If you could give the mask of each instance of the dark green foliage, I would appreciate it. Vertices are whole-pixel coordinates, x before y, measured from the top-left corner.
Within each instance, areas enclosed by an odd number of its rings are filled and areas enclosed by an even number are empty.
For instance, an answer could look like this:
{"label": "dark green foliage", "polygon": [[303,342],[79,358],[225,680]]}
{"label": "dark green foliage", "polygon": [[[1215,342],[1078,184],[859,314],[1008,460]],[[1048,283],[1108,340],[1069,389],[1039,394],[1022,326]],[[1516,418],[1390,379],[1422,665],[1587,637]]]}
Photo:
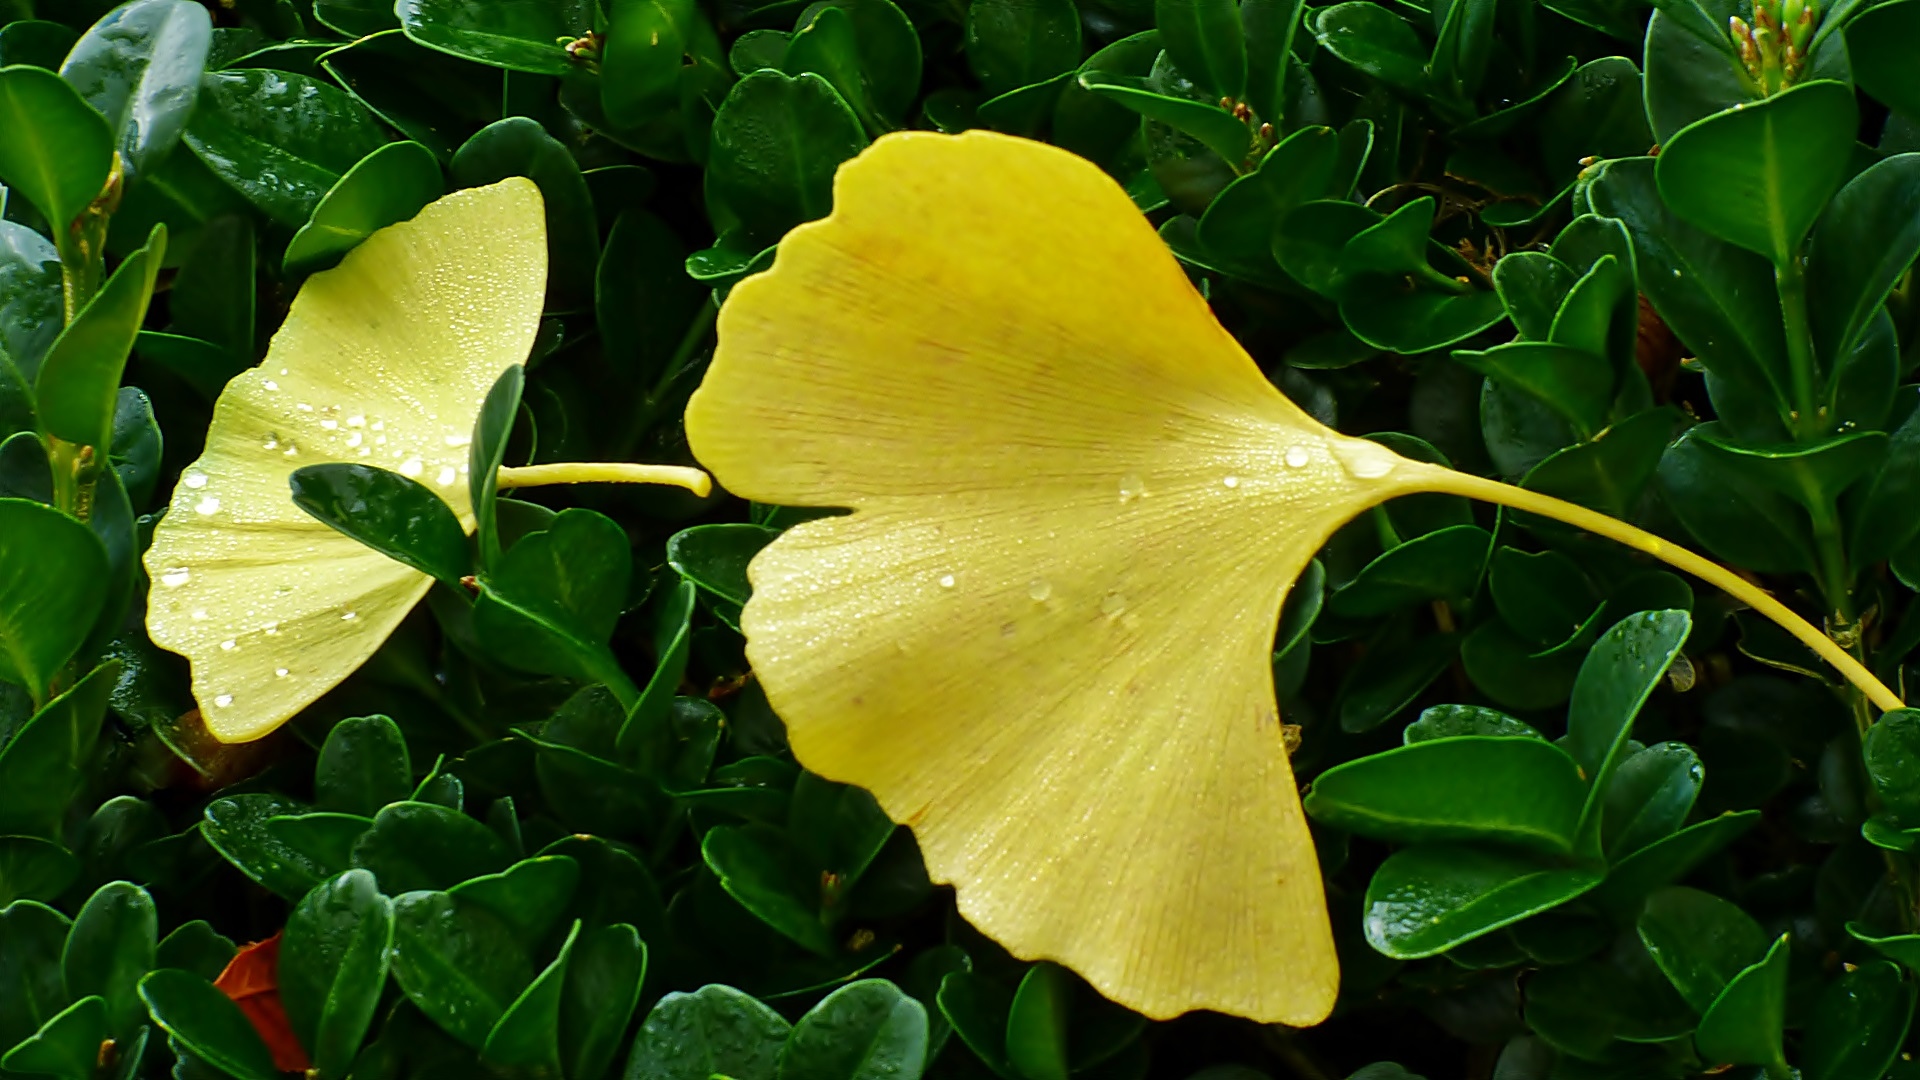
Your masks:
{"label": "dark green foliage", "polygon": [[[689,461],[678,417],[711,352],[716,309],[791,228],[830,211],[835,168],[890,130],[987,128],[1051,141],[1095,161],[1127,189],[1227,325],[1279,387],[1320,420],[1419,458],[1509,480],[1630,520],[1749,572],[1904,692],[1920,642],[1920,395],[1906,383],[1919,360],[1920,1],[1630,0],[954,0],[222,0],[0,0],[0,1075],[84,1080],[279,1076],[274,1054],[297,1044],[316,1076],[677,1080],[1491,1078],[1910,1077],[1920,946],[1920,711],[1877,716],[1790,637],[1644,558],[1539,519],[1426,494],[1375,508],[1336,534],[1287,598],[1272,667],[1315,829],[1343,964],[1341,1004],[1321,1029],[1282,1032],[1213,1016],[1154,1023],[1105,1001],[1066,968],[1016,960],[972,931],[871,796],[800,770],[742,649],[749,560],[804,512],[652,489],[496,492],[501,467],[568,460]],[[519,174],[540,185],[551,243],[547,319],[529,362],[502,375],[475,426],[469,472],[477,538],[411,479],[352,465],[299,470],[288,495],[318,519],[438,579],[431,595],[366,668],[263,744],[220,748],[197,723],[183,664],[146,640],[139,553],[227,378],[257,362],[300,282],[445,192]],[[263,1034],[215,982],[242,944],[274,936],[286,1032]],[[1728,19],[1767,30],[1745,60]]]}

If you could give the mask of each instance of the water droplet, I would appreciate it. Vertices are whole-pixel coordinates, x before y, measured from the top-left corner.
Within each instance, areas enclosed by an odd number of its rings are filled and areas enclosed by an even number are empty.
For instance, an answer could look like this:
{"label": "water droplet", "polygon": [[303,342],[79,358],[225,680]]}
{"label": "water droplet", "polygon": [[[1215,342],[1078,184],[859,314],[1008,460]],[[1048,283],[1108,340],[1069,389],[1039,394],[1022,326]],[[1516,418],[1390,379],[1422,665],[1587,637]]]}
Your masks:
{"label": "water droplet", "polygon": [[320,425],[323,429],[330,430],[336,430],[339,426],[339,422],[332,419],[324,419],[320,421]]}
{"label": "water droplet", "polygon": [[218,511],[221,505],[218,498],[208,494],[195,504],[194,508],[199,514],[209,515]]}
{"label": "water droplet", "polygon": [[279,632],[279,624],[276,622],[270,622],[262,628],[264,634],[268,636],[276,636]]}
{"label": "water droplet", "polygon": [[399,466],[398,471],[403,475],[411,478],[420,476],[423,471],[423,462],[418,458],[409,458]]}
{"label": "water droplet", "polygon": [[347,418],[346,423],[349,427],[353,427],[357,428],[366,426],[366,421],[364,415],[355,415]]}
{"label": "water droplet", "polygon": [[312,406],[307,403],[297,403],[295,407],[298,411],[310,413],[314,411]]}
{"label": "water droplet", "polygon": [[1144,494],[1144,481],[1138,474],[1130,473],[1121,478],[1119,486],[1119,496],[1122,503],[1130,502]]}
{"label": "water droplet", "polygon": [[350,621],[357,618],[357,613],[352,611],[347,611],[342,616],[342,621]]}
{"label": "water droplet", "polygon": [[378,432],[379,431],[384,431],[385,425],[383,420],[374,420],[371,425],[371,430]]}
{"label": "water droplet", "polygon": [[297,445],[289,443],[283,452],[283,456],[288,457],[294,457],[299,453]]}
{"label": "water droplet", "polygon": [[1120,593],[1116,592],[1106,595],[1101,604],[1101,610],[1103,614],[1110,616],[1117,616],[1124,611],[1126,604],[1125,597]]}
{"label": "water droplet", "polygon": [[195,609],[190,614],[190,618],[195,621],[204,621],[209,617],[208,612],[204,609]]}
{"label": "water droplet", "polygon": [[1677,267],[1672,270],[1672,276],[1676,278],[1682,277],[1682,271]]}
{"label": "water droplet", "polygon": [[1332,451],[1349,474],[1357,479],[1375,479],[1385,476],[1393,470],[1399,458],[1391,451],[1375,443],[1356,439],[1338,439],[1330,443]]}
{"label": "water droplet", "polygon": [[363,447],[358,450],[358,456],[363,457],[371,456],[372,450],[366,447]]}
{"label": "water droplet", "polygon": [[230,694],[222,694],[215,697],[214,702],[215,706],[223,708],[231,705],[234,697]]}
{"label": "water droplet", "polygon": [[265,438],[262,445],[265,450],[271,451],[277,449],[279,444],[276,437],[270,435]]}
{"label": "water droplet", "polygon": [[472,438],[468,435],[450,434],[443,437],[444,444],[450,447],[458,447],[470,444]]}
{"label": "water droplet", "polygon": [[184,567],[167,569],[161,576],[160,580],[162,585],[169,588],[176,588],[186,584],[189,579],[189,569]]}
{"label": "water droplet", "polygon": [[951,588],[955,586],[956,582],[955,575],[949,573],[941,576],[938,580],[938,584],[943,588]]}
{"label": "water droplet", "polygon": [[265,389],[269,391],[275,391],[279,390],[279,384],[273,380],[265,380],[262,384]]}
{"label": "water droplet", "polygon": [[283,667],[275,669],[275,676],[283,678],[289,674],[289,670]]}
{"label": "water droplet", "polygon": [[1284,456],[1285,465],[1294,468],[1300,468],[1306,466],[1311,459],[1310,451],[1304,446],[1297,445],[1288,448]]}
{"label": "water droplet", "polygon": [[224,651],[233,651],[237,646],[237,641],[230,639],[220,643],[220,648]]}
{"label": "water droplet", "polygon": [[438,483],[442,486],[447,486],[453,484],[457,477],[457,472],[452,466],[443,466],[439,471],[436,478]]}
{"label": "water droplet", "polygon": [[1028,594],[1031,599],[1036,602],[1045,602],[1052,594],[1052,585],[1044,579],[1035,578],[1029,585]]}
{"label": "water droplet", "polygon": [[182,479],[182,483],[188,488],[197,489],[204,487],[208,481],[208,477],[203,473],[195,471],[185,474]]}
{"label": "water droplet", "polygon": [[1237,476],[1228,475],[1223,480],[1223,485],[1230,489],[1237,488],[1241,482]]}

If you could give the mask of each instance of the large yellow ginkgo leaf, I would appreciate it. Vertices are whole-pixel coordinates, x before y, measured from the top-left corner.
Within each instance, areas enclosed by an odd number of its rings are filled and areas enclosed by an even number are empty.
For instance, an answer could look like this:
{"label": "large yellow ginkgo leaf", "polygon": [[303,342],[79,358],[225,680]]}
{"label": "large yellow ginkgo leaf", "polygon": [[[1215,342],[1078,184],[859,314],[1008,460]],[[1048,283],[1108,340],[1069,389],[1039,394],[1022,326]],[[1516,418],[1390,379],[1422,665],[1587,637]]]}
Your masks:
{"label": "large yellow ginkgo leaf", "polygon": [[1087,161],[1039,143],[983,133],[954,136],[890,135],[839,171],[833,216],[788,235],[770,272],[738,284],[720,316],[718,353],[686,416],[694,453],[729,490],[760,501],[854,509],[792,528],[754,559],[744,623],[749,657],[803,764],[827,777],[868,787],[893,819],[912,825],[934,879],[954,884],[962,914],[1019,956],[1065,962],[1109,997],[1156,1018],[1202,1008],[1293,1024],[1314,1024],[1331,1010],[1339,976],[1315,857],[1287,757],[1269,671],[1273,632],[1285,590],[1335,527],[1396,491],[1401,458],[1318,425],[1277,391],[1222,327],[1125,192]]}
{"label": "large yellow ginkgo leaf", "polygon": [[514,178],[453,194],[428,205],[413,219],[378,232],[301,288],[262,365],[234,377],[216,404],[204,454],[185,470],[144,561],[152,581],[146,625],[154,642],[191,660],[193,690],[209,729],[225,743],[261,737],[335,685],[374,652],[427,590],[432,580],[309,517],[291,501],[287,478],[296,467],[333,462],[371,464],[414,478],[445,499],[470,531],[473,526],[467,484],[468,441],[482,402],[503,370],[525,361],[539,325],[547,261],[541,196],[531,180]]}

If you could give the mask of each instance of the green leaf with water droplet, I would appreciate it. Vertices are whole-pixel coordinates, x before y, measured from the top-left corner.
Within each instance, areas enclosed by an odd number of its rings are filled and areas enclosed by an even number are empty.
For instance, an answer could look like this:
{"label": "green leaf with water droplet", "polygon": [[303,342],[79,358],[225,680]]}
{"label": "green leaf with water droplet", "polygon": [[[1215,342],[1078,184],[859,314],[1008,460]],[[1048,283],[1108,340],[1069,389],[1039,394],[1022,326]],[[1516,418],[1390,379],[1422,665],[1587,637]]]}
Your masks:
{"label": "green leaf with water droplet", "polygon": [[1488,847],[1439,843],[1418,845],[1393,852],[1375,873],[1367,889],[1364,925],[1367,941],[1378,951],[1399,959],[1415,959],[1434,955],[1577,897],[1594,887],[1605,875],[1600,867],[1555,865]]}
{"label": "green leaf with water droplet", "polygon": [[739,990],[720,985],[709,985],[691,993],[677,992],[664,995],[647,1016],[634,1041],[625,1075],[660,1080],[710,1080],[715,1074],[739,1080],[775,1080],[780,1054],[791,1030],[788,1022],[766,1005]]}
{"label": "green leaf with water droplet", "polygon": [[482,1049],[491,1030],[534,977],[528,946],[505,921],[484,908],[442,892],[409,892],[394,899],[394,938],[391,956],[394,974],[410,1000],[446,1032],[473,1049]]}
{"label": "green leaf with water droplet", "polygon": [[378,467],[338,462],[302,467],[288,475],[294,503],[311,516],[380,553],[429,575],[458,591],[471,568],[466,534],[452,508],[429,488],[406,476]]}
{"label": "green leaf with water droplet", "polygon": [[1356,834],[1402,844],[1432,841],[1486,841],[1549,854],[1570,854],[1586,788],[1575,765],[1562,749],[1537,738],[1470,735],[1422,741],[1339,765],[1317,777],[1305,801],[1306,810],[1318,820]]}

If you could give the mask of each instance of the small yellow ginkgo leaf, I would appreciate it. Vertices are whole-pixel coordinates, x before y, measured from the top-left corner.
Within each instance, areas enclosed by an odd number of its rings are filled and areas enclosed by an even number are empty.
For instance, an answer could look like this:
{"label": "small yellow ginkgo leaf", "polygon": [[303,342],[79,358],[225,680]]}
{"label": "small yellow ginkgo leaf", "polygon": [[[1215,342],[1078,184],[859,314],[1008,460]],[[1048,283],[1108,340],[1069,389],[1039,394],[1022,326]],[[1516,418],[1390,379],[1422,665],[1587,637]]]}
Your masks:
{"label": "small yellow ginkgo leaf", "polygon": [[308,516],[291,501],[287,476],[298,467],[331,462],[370,464],[414,478],[446,500],[469,531],[474,527],[467,486],[468,443],[481,403],[503,370],[525,361],[539,326],[547,263],[542,199],[531,180],[514,178],[454,193],[427,206],[413,219],[378,232],[301,288],[263,363],[231,380],[216,404],[203,455],[185,470],[144,561],[152,582],[146,625],[154,642],[191,660],[193,691],[209,730],[226,743],[264,736],[347,676],[378,648],[431,585],[431,579]]}
{"label": "small yellow ginkgo leaf", "polygon": [[717,356],[686,417],[695,455],[733,492],[770,503],[851,507],[855,513],[796,526],[755,558],[744,624],[750,657],[803,765],[872,790],[891,817],[913,826],[934,879],[955,884],[962,913],[1021,957],[1060,959],[1113,999],[1155,1017],[1202,1007],[1300,1025],[1323,1019],[1336,998],[1337,966],[1314,853],[1288,762],[1269,672],[1275,619],[1287,588],[1336,527],[1394,491],[1397,456],[1319,425],[1278,392],[1225,330],[1122,190],[1091,165],[1060,149],[995,135],[889,136],[839,172],[833,216],[789,234],[770,273],[741,282],[720,315]]}

